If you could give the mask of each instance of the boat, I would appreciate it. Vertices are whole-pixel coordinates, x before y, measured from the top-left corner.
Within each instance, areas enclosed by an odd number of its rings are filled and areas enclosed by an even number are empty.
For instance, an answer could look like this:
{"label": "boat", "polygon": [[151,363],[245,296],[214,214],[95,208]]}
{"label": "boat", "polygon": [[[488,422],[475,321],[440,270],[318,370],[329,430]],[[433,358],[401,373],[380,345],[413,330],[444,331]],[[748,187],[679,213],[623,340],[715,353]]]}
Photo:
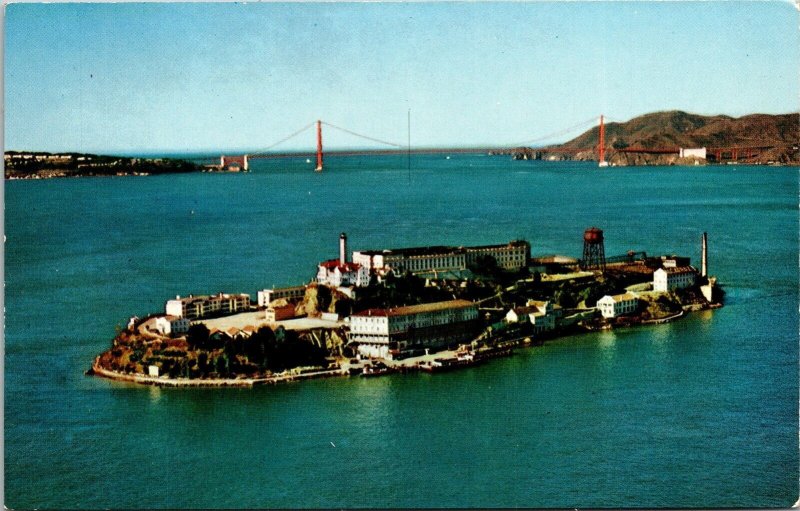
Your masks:
{"label": "boat", "polygon": [[600,161],[599,163],[599,167],[608,167],[609,165],[610,164],[606,161]]}
{"label": "boat", "polygon": [[373,365],[368,365],[364,366],[360,376],[364,377],[372,377],[385,375],[394,371],[383,363],[377,363]]}
{"label": "boat", "polygon": [[468,352],[466,353],[457,353],[456,356],[437,358],[431,361],[423,362],[418,365],[418,368],[423,371],[432,373],[443,372],[459,368],[477,365],[481,363],[483,359],[476,358],[472,352]]}
{"label": "boat", "polygon": [[513,349],[510,347],[493,347],[479,350],[474,353],[474,356],[477,361],[482,361],[494,358],[504,357],[513,355]]}

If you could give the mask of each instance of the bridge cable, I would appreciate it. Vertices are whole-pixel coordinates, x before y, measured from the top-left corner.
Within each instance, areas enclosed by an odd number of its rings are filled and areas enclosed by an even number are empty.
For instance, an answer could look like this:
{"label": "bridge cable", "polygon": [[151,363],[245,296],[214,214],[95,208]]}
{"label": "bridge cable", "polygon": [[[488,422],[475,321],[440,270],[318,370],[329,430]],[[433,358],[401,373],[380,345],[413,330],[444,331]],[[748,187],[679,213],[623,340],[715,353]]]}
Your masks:
{"label": "bridge cable", "polygon": [[284,138],[276,142],[264,149],[255,153],[251,154],[251,157],[260,155],[265,153],[276,146],[281,144],[298,135],[308,129],[312,127],[316,122],[312,122],[307,125]]}
{"label": "bridge cable", "polygon": [[402,144],[397,144],[372,137],[360,134],[344,128],[337,126],[323,120],[322,123],[328,126],[342,131],[355,136],[375,142],[399,148],[405,148],[406,146]]}
{"label": "bridge cable", "polygon": [[521,142],[509,147],[514,148],[526,145],[556,137],[562,135],[564,135],[577,129],[585,126],[591,123],[598,122],[598,118],[599,117],[595,116],[591,118],[569,127],[549,134],[532,139]]}

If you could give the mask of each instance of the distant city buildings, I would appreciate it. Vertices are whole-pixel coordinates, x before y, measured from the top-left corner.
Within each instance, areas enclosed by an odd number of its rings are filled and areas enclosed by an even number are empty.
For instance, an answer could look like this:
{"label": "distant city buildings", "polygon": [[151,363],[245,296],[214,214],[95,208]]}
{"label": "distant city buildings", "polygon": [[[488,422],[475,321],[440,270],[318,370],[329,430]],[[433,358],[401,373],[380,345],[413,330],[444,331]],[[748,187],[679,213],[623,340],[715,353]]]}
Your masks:
{"label": "distant city buildings", "polygon": [[428,348],[436,348],[470,339],[477,329],[478,311],[476,303],[465,300],[448,301],[386,309],[369,309],[350,316],[350,341],[356,344],[359,355],[371,357],[391,358],[405,351]]}

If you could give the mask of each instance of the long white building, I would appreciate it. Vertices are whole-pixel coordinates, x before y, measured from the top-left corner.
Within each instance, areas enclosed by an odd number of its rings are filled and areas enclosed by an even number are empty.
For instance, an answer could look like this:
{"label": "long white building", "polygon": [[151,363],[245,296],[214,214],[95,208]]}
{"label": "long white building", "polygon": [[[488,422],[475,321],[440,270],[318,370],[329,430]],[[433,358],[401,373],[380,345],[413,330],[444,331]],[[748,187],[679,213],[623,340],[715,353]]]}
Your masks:
{"label": "long white building", "polygon": [[247,311],[250,307],[250,296],[247,294],[228,294],[220,293],[216,295],[190,296],[182,298],[179,296],[172,300],[167,301],[165,309],[166,314],[191,320],[205,317],[212,314],[217,314],[224,315]]}
{"label": "long white building", "polygon": [[272,301],[280,299],[295,300],[304,298],[306,286],[292,286],[292,287],[265,289],[257,292],[258,307],[268,307]]}
{"label": "long white building", "polygon": [[482,256],[491,256],[496,260],[499,267],[510,270],[517,270],[527,265],[530,257],[530,244],[523,240],[515,240],[505,244],[468,247],[434,246],[379,250],[353,251],[353,262],[362,265],[373,271],[382,271],[391,270],[401,273],[408,271],[415,273],[452,271],[463,270],[478,260]]}
{"label": "long white building", "polygon": [[441,347],[470,339],[477,329],[478,309],[475,303],[464,300],[447,301],[386,309],[369,309],[350,316],[350,342],[357,344],[358,353],[367,357],[389,358],[412,349]]}

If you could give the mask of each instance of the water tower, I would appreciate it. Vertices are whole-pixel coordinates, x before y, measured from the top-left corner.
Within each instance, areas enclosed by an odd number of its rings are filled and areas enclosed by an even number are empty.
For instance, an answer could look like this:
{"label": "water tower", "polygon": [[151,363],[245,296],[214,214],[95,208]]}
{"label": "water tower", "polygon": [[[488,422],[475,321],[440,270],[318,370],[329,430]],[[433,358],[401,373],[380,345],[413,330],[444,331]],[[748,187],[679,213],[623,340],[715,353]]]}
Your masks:
{"label": "water tower", "polygon": [[596,269],[605,270],[606,264],[604,250],[604,239],[602,230],[596,227],[592,227],[585,230],[584,235],[584,242],[583,257],[581,263],[581,269]]}

